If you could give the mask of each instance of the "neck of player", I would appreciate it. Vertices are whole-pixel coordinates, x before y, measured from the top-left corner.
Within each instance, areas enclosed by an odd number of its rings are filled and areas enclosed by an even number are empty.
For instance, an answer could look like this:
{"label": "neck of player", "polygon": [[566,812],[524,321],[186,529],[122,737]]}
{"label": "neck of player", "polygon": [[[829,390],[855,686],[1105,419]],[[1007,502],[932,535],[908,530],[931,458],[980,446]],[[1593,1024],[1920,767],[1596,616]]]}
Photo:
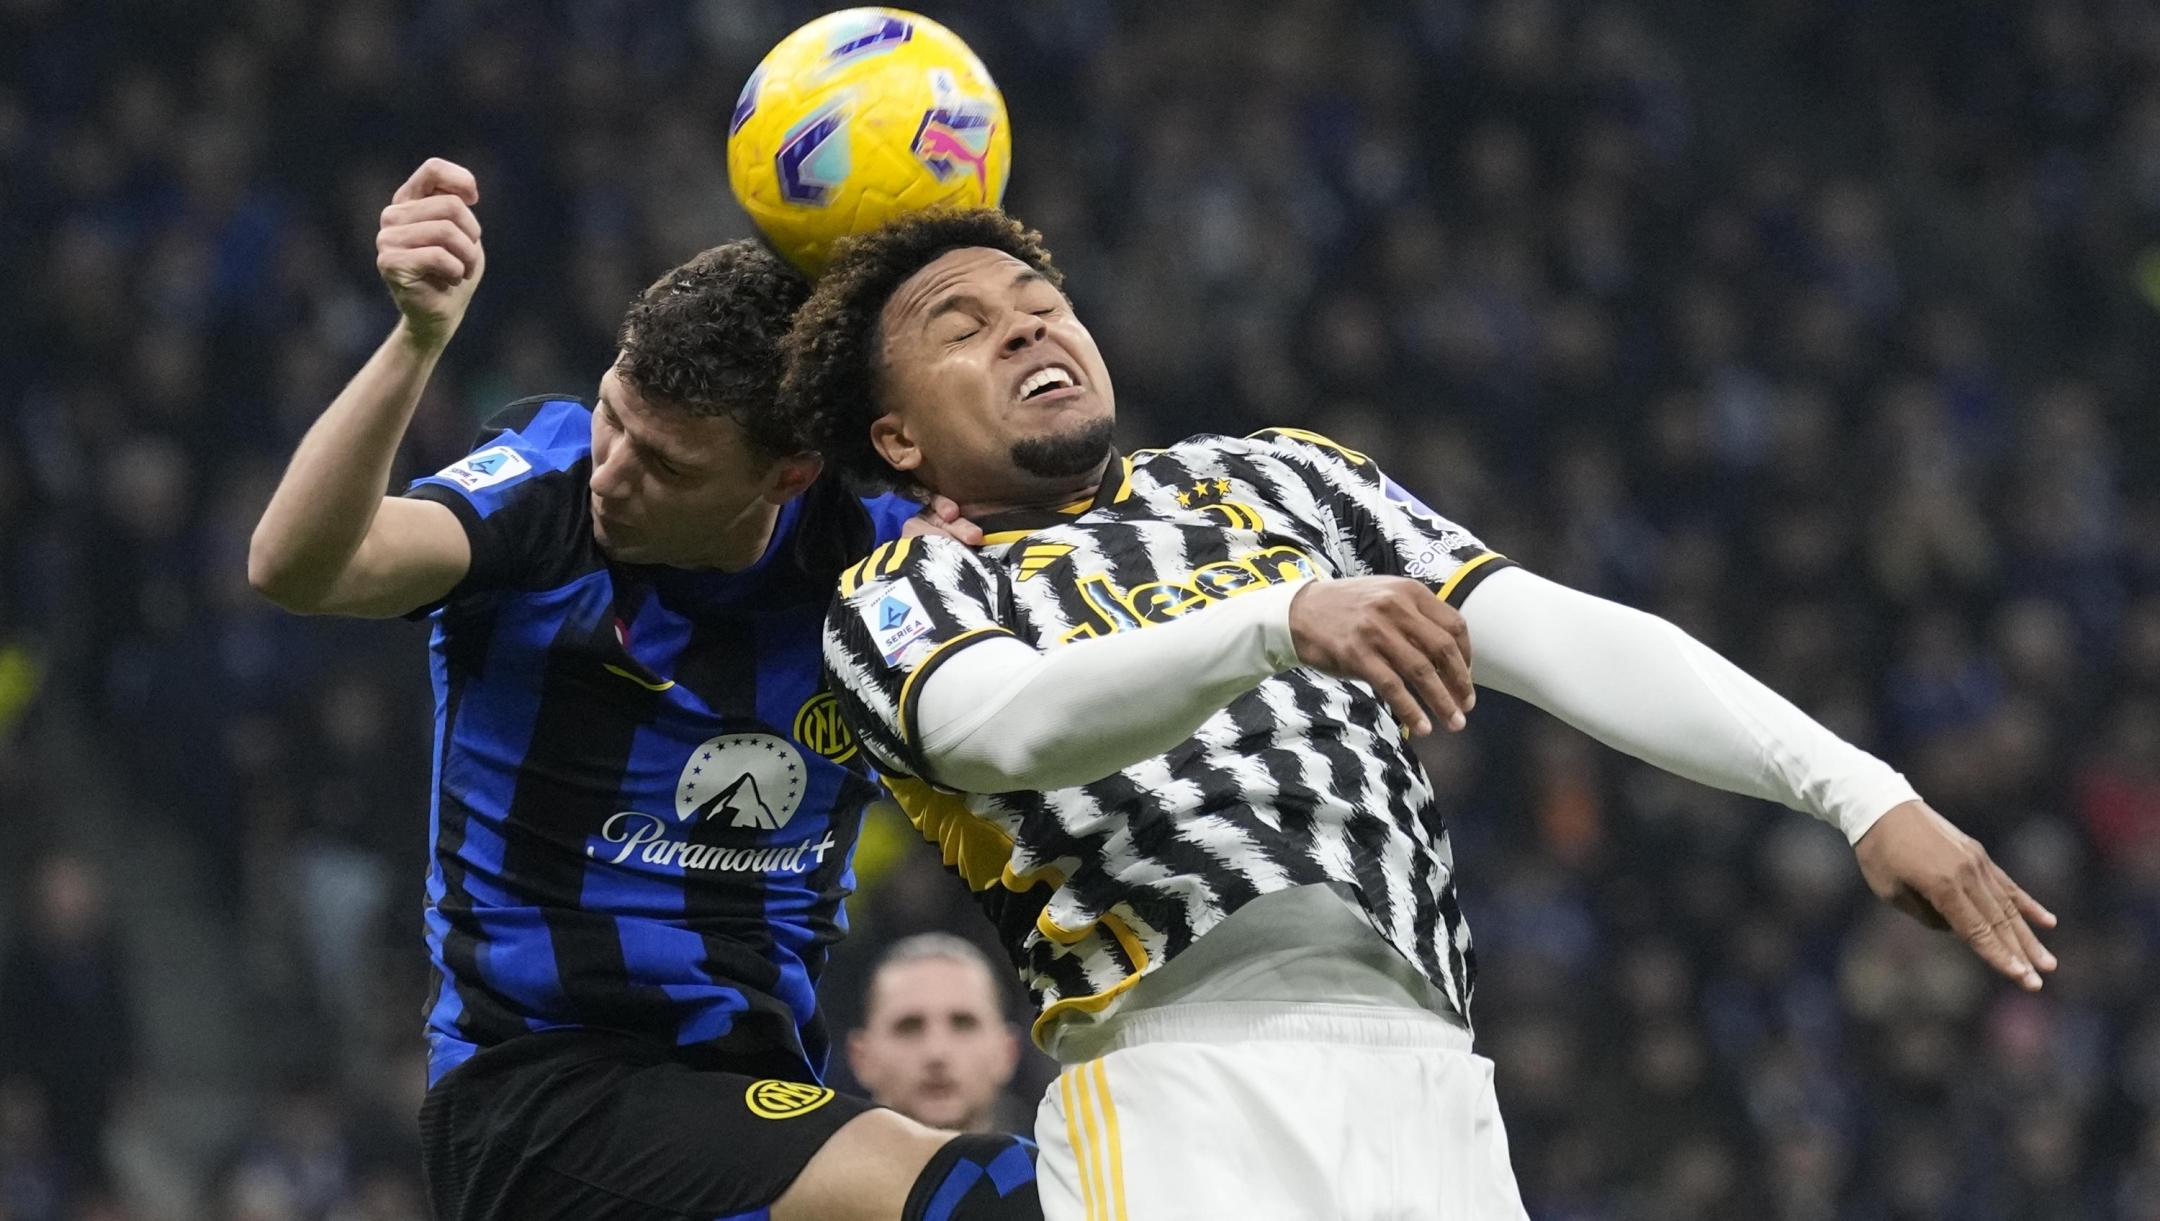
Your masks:
{"label": "neck of player", "polygon": [[1019,510],[1058,510],[1092,501],[1106,476],[1111,458],[1107,456],[1088,473],[1060,478],[1041,477],[1017,471],[1012,472],[1013,483],[1007,487],[984,491],[975,495],[953,497],[960,507],[960,516],[971,521]]}
{"label": "neck of player", "polygon": [[695,570],[714,570],[726,573],[739,572],[756,564],[764,557],[774,535],[782,507],[760,497],[753,500],[736,515],[711,532],[709,545],[701,554],[672,566]]}

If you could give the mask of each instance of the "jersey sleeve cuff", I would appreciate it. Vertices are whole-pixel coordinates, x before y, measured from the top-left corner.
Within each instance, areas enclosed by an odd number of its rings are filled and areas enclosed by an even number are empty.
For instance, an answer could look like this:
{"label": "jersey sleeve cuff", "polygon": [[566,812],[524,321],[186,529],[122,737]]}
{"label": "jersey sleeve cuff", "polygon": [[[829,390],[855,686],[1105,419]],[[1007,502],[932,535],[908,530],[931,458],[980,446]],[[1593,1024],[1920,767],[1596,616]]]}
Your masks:
{"label": "jersey sleeve cuff", "polygon": [[1842,831],[1850,844],[1855,844],[1889,811],[1904,803],[1919,800],[1919,794],[1904,775],[1885,765],[1880,765],[1880,772],[1855,785],[1850,792],[1841,794],[1827,820]]}
{"label": "jersey sleeve cuff", "polygon": [[471,588],[484,563],[481,542],[483,526],[479,511],[466,496],[443,484],[424,480],[413,483],[404,494],[406,498],[433,502],[446,506],[457,520],[467,539],[471,560],[465,574],[447,594],[407,613],[404,618],[411,620],[424,620]]}
{"label": "jersey sleeve cuff", "polygon": [[1485,552],[1459,565],[1436,591],[1436,596],[1458,610],[1474,589],[1494,573],[1518,565],[1497,553]]}

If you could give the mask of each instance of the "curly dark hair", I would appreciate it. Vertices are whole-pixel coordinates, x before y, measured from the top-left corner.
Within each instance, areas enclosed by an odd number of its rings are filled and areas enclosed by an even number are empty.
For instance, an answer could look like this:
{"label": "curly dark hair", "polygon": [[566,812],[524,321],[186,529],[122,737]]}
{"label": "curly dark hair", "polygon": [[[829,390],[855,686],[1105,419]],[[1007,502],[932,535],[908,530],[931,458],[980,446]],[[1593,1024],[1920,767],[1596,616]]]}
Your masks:
{"label": "curly dark hair", "polygon": [[620,373],[646,397],[701,417],[727,416],[742,427],[752,445],[769,458],[807,453],[817,447],[798,414],[781,409],[778,393],[782,368],[778,347],[794,315],[809,295],[810,285],[793,267],[757,241],[739,240],[705,250],[652,283],[629,307],[618,333]]}
{"label": "curly dark hair", "polygon": [[781,393],[791,412],[801,418],[828,464],[861,488],[915,490],[913,481],[890,468],[870,442],[870,425],[883,414],[878,399],[879,323],[883,307],[904,281],[939,257],[956,249],[981,247],[1008,253],[1060,286],[1063,280],[1039,234],[995,209],[932,210],[906,215],[878,229],[840,241],[827,268],[780,346],[785,370]]}

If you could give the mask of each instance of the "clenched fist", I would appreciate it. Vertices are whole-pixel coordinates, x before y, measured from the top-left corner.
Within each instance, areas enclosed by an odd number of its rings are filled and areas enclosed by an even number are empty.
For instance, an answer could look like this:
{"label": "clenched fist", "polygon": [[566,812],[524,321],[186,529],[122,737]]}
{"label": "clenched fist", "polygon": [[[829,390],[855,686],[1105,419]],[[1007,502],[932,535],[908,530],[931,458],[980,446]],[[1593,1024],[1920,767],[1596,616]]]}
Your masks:
{"label": "clenched fist", "polygon": [[398,189],[381,216],[377,242],[377,270],[389,288],[409,333],[423,346],[437,350],[446,345],[460,323],[484,271],[481,228],[472,210],[479,198],[476,180],[466,168],[440,158],[430,158]]}
{"label": "clenched fist", "polygon": [[1399,722],[1416,735],[1430,734],[1435,719],[1459,731],[1476,700],[1471,680],[1472,653],[1467,627],[1460,613],[1415,581],[1394,577],[1360,577],[1316,581],[1299,590],[1290,607],[1290,628],[1300,661],[1328,673],[1367,682],[1390,707]]}

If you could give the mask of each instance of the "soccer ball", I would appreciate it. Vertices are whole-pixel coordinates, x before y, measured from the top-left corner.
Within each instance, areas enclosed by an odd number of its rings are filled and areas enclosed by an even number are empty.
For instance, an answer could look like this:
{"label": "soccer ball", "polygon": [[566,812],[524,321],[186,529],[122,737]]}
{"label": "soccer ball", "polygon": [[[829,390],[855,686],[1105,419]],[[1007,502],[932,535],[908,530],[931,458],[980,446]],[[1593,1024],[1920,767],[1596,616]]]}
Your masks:
{"label": "soccer ball", "polygon": [[1010,167],[1009,122],[1001,95],[977,56],[947,28],[914,13],[889,8],[855,8],[825,15],[797,29],[773,48],[744,85],[732,115],[728,145],[729,176],[734,195],[776,249],[811,275],[820,273],[837,238],[873,229],[897,215],[934,207],[996,207],[1002,198]]}

